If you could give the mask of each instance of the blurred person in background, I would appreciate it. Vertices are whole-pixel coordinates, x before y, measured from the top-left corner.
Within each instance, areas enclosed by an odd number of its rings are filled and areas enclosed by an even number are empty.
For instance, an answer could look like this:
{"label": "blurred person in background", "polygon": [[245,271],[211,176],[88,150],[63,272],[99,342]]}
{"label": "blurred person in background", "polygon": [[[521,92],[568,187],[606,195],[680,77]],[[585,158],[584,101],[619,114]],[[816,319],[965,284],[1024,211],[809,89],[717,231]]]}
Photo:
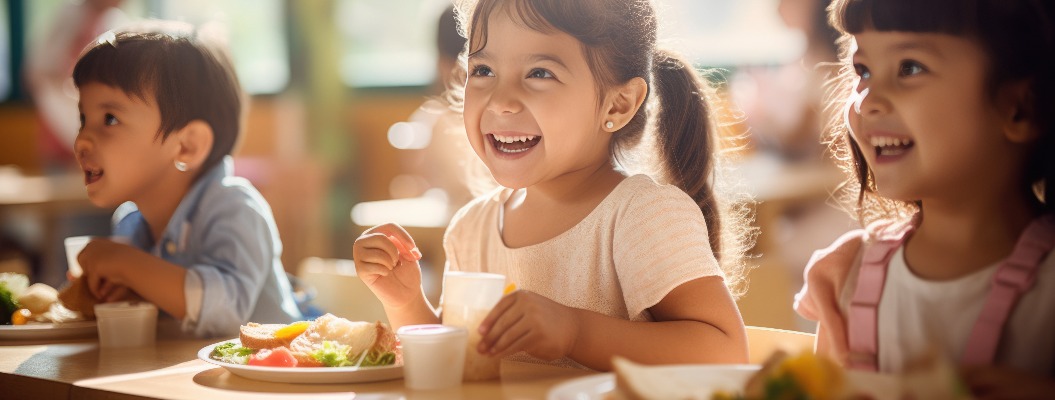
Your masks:
{"label": "blurred person in background", "polygon": [[127,21],[126,17],[119,7],[124,0],[68,0],[59,8],[43,36],[37,38],[28,50],[25,72],[25,83],[35,105],[39,127],[37,145],[44,171],[51,173],[61,173],[75,166],[72,150],[78,129],[77,92],[72,83],[71,74],[75,63],[86,46],[99,35]]}
{"label": "blurred person in background", "polygon": [[751,129],[751,139],[756,149],[790,163],[823,161],[821,154],[823,148],[818,141],[821,125],[819,119],[823,82],[837,60],[835,42],[837,35],[827,22],[826,9],[831,0],[779,0],[778,11],[781,19],[789,28],[800,31],[805,39],[805,45],[801,58],[791,63],[775,67],[750,68],[740,71],[733,79],[735,99],[745,113]]}
{"label": "blurred person in background", "polygon": [[[448,218],[474,197],[469,185],[479,175],[490,176],[472,151],[466,139],[461,116],[449,110],[444,100],[437,97],[453,84],[463,84],[466,78],[464,70],[457,68],[459,54],[463,51],[466,41],[459,31],[453,6],[447,6],[437,19],[436,40],[437,59],[436,66],[436,76],[429,90],[429,98],[404,122],[396,123],[390,130],[390,140],[395,147],[407,150],[402,152],[403,162],[414,179],[394,182],[391,192],[393,198],[400,198],[420,196],[442,196],[447,203]],[[403,144],[406,137],[414,137],[405,141],[413,144]]]}
{"label": "blurred person in background", "polygon": [[[830,0],[780,0],[777,9],[781,19],[788,27],[802,32],[805,44],[800,58],[784,65],[745,68],[738,71],[731,81],[733,98],[743,111],[750,129],[749,140],[754,151],[750,160],[745,164],[749,181],[758,186],[760,207],[769,207],[768,211],[759,211],[760,243],[769,243],[768,247],[758,249],[768,261],[785,268],[785,275],[780,277],[793,290],[803,284],[802,272],[814,248],[822,247],[847,230],[857,226],[846,214],[828,205],[833,187],[839,183],[839,171],[824,154],[825,148],[819,141],[822,129],[823,82],[835,73],[837,32],[828,24],[827,10]],[[810,331],[814,329],[814,323],[795,316],[796,329]]]}

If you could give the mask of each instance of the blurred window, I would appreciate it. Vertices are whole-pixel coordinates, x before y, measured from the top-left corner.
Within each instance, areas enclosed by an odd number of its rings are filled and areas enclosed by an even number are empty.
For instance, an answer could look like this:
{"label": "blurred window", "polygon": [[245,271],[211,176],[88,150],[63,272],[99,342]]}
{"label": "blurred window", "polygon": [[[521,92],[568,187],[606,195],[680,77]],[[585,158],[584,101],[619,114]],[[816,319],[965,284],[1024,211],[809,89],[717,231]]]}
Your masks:
{"label": "blurred window", "polygon": [[805,48],[805,39],[801,32],[786,28],[777,11],[778,0],[656,0],[659,9],[661,46],[680,52],[698,65],[710,67],[733,67],[751,65],[779,65],[798,59]]}
{"label": "blurred window", "polygon": [[0,0],[0,101],[7,100],[11,94],[11,87],[14,72],[12,66],[12,62],[10,30],[11,25],[8,16],[8,0]]}
{"label": "blurred window", "polygon": [[160,3],[157,14],[160,18],[186,21],[199,26],[205,22],[214,21],[223,23],[228,31],[229,47],[236,65],[237,72],[244,89],[251,94],[273,94],[283,91],[288,85],[290,78],[289,49],[284,0],[177,0],[163,1],[153,0]]}
{"label": "blurred window", "polygon": [[[120,7],[130,21],[155,18],[184,21],[200,27],[207,22],[219,22],[224,26],[237,73],[244,88],[249,94],[271,94],[280,92],[286,88],[290,79],[287,27],[283,0],[125,0]],[[25,18],[27,22],[27,46],[45,34],[60,7],[71,0],[25,0]]]}
{"label": "blurred window", "polygon": [[340,69],[343,82],[350,86],[361,87],[424,86],[431,83],[435,77],[436,63],[435,34],[439,16],[451,0],[337,0],[335,17],[342,41],[342,53]]}
{"label": "blurred window", "polygon": [[[342,79],[350,87],[425,86],[434,80],[436,57],[435,41],[436,19],[450,0],[337,0],[336,23],[341,33],[343,52],[341,62]],[[660,45],[681,52],[698,65],[720,67],[781,64],[799,57],[805,42],[799,33],[785,28],[777,13],[777,0],[656,0],[661,20],[660,38],[671,38]]]}

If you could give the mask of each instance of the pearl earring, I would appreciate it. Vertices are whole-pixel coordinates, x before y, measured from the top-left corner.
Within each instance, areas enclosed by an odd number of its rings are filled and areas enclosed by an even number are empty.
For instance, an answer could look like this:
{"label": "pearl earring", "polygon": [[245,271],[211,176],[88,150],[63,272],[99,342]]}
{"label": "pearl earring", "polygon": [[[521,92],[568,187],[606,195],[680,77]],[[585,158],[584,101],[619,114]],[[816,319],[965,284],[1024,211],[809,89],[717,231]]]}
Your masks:
{"label": "pearl earring", "polygon": [[614,128],[614,123],[611,121],[606,121],[605,126],[607,129],[611,129]]}
{"label": "pearl earring", "polygon": [[188,169],[188,165],[184,162],[176,160],[174,163],[176,169],[182,172],[186,172]]}

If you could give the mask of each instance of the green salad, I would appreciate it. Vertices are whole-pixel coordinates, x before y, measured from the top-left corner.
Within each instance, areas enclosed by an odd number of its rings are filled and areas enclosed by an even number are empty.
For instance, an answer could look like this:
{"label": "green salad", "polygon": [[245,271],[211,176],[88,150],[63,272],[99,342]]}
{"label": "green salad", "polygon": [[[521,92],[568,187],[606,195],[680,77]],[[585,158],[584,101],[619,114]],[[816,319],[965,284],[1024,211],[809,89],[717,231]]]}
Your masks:
{"label": "green salad", "polygon": [[215,346],[210,356],[213,359],[233,364],[246,365],[250,356],[253,354],[253,350],[248,348],[243,347],[233,342],[229,342]]}
{"label": "green salad", "polygon": [[0,314],[0,325],[11,325],[11,315],[21,307],[17,300],[18,296],[28,288],[28,279],[25,275],[14,273],[0,273]]}

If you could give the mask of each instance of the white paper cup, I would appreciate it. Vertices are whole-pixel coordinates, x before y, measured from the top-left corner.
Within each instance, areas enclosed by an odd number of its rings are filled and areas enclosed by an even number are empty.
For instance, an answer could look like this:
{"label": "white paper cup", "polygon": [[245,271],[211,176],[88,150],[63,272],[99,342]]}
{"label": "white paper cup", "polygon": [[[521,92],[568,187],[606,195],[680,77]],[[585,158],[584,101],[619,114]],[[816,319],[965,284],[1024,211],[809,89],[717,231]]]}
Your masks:
{"label": "white paper cup", "polygon": [[98,333],[101,347],[138,347],[153,346],[156,340],[157,318],[158,310],[153,304],[142,302],[134,304],[126,302],[95,304],[94,309],[97,320]]}
{"label": "white paper cup", "polygon": [[404,326],[397,331],[402,347],[404,366],[404,379],[407,388],[414,390],[433,390],[450,388],[461,385],[467,334],[466,328],[433,324]]}
{"label": "white paper cup", "polygon": [[78,255],[92,238],[92,236],[73,236],[64,239],[64,243],[66,252],[68,271],[75,279],[82,275],[83,271],[77,259]]}
{"label": "white paper cup", "polygon": [[506,283],[505,275],[486,273],[458,272],[447,272],[444,276],[444,282],[442,298],[442,320],[444,325],[462,327],[468,331],[465,353],[464,380],[473,381],[494,379],[499,377],[500,358],[481,354],[477,351],[477,347],[482,338],[478,329],[481,322],[503,296]]}

